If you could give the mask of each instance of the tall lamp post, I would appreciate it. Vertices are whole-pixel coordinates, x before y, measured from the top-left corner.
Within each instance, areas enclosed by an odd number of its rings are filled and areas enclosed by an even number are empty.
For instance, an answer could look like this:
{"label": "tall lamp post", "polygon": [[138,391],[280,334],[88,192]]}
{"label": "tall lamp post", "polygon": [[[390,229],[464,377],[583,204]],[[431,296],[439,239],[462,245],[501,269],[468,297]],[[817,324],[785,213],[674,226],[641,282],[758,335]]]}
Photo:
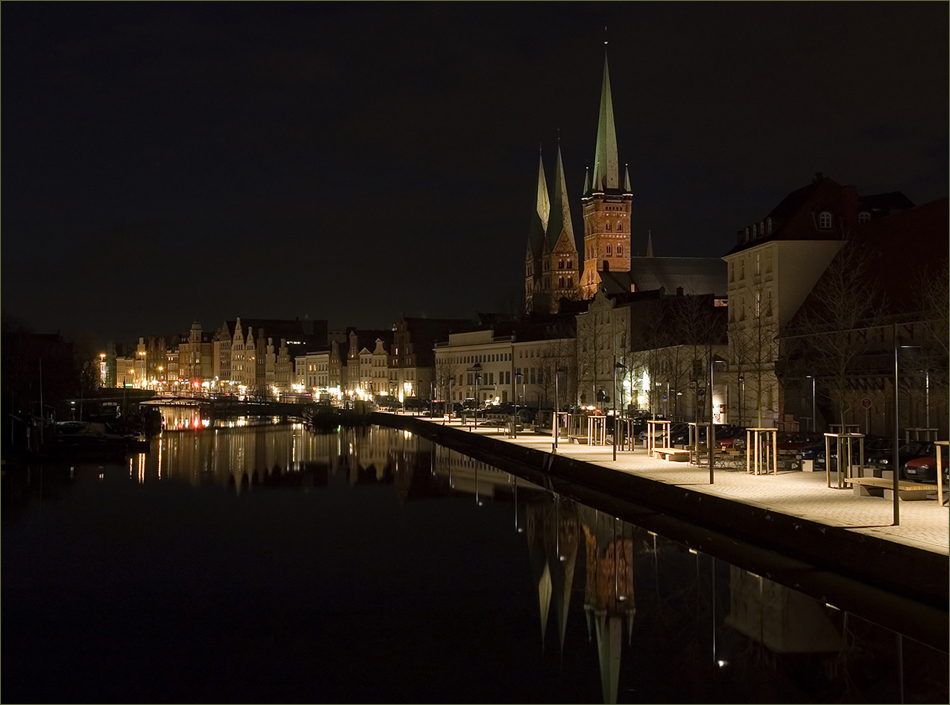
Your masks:
{"label": "tall lamp post", "polygon": [[815,433],[817,428],[816,409],[816,377],[812,375],[806,375],[806,379],[811,379],[812,393],[812,407],[811,428],[811,432]]}
{"label": "tall lamp post", "polygon": [[475,392],[475,411],[473,428],[477,430],[477,416],[479,405],[479,384],[482,367],[478,361],[472,367],[470,371],[474,374]]}
{"label": "tall lamp post", "polygon": [[555,452],[557,451],[558,442],[559,406],[559,376],[561,371],[560,368],[555,368],[555,413],[552,426],[552,432],[554,439],[553,447]]}
{"label": "tall lamp post", "polygon": [[521,397],[518,392],[518,388],[522,383],[523,377],[522,373],[519,372],[515,374],[515,396],[516,400],[515,409],[515,419],[513,429],[513,434],[516,439],[517,437],[517,428],[519,420],[519,408],[521,405]]}
{"label": "tall lamp post", "polygon": [[[621,370],[621,384],[620,388],[621,394],[621,409],[620,416],[624,418],[625,407],[623,393],[623,386],[626,376],[625,374],[626,368],[622,360],[617,362],[615,356],[614,369],[614,439],[613,460],[616,460],[616,454],[617,436],[620,428],[616,411],[617,377],[617,369]],[[626,425],[623,430],[626,431]]]}
{"label": "tall lamp post", "polygon": [[920,346],[899,345],[897,324],[895,322],[894,327],[894,425],[893,452],[893,526],[899,526],[899,479],[900,475],[899,456],[899,372],[898,355],[900,349],[914,349]]}

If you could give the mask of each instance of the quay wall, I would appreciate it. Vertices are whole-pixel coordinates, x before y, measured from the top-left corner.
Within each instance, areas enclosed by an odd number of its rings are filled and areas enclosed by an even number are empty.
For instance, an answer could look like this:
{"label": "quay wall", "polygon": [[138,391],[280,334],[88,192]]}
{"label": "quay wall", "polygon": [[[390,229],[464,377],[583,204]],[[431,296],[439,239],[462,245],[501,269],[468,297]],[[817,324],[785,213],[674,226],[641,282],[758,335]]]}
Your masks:
{"label": "quay wall", "polygon": [[569,492],[585,502],[587,498],[627,520],[744,567],[754,566],[766,576],[836,605],[857,603],[879,617],[879,623],[899,631],[916,624],[919,638],[946,650],[950,632],[948,586],[950,559],[941,553],[787,514],[753,503],[733,500],[623,472],[551,452],[540,451],[423,418],[381,413],[369,414],[369,422],[411,432],[494,465],[556,491]]}

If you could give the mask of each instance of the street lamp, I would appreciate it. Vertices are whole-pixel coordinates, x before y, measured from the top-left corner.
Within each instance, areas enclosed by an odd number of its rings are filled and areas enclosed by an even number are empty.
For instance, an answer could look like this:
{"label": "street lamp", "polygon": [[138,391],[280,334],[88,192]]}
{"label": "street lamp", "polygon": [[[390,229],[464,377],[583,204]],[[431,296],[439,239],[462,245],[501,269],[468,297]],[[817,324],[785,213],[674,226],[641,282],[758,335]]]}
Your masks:
{"label": "street lamp", "polygon": [[557,451],[558,441],[559,405],[559,376],[561,371],[560,368],[555,368],[555,414],[552,426],[552,431],[554,438],[553,448],[555,452]]}
{"label": "street lamp", "polygon": [[[613,436],[614,440],[613,456],[613,460],[616,460],[616,452],[617,438],[620,427],[616,411],[617,380],[617,369],[621,370],[621,417],[624,416],[623,382],[625,381],[625,376],[626,368],[622,360],[617,362],[615,355],[614,370],[614,432]],[[626,425],[623,430],[626,431]]]}
{"label": "street lamp", "polygon": [[[519,409],[523,403],[523,374],[519,372],[515,374],[515,382],[516,386],[515,390],[516,400],[516,416],[514,430],[514,437],[517,438],[517,427],[519,419]],[[518,394],[518,386],[522,386],[522,394]]]}
{"label": "street lamp", "polygon": [[474,374],[475,390],[475,412],[473,429],[477,428],[477,416],[479,404],[479,400],[478,389],[482,367],[479,362],[476,362],[469,371]]}
{"label": "street lamp", "polygon": [[812,407],[811,428],[811,432],[815,432],[817,427],[816,424],[816,377],[812,375],[806,375],[806,379],[811,379],[812,385]]}
{"label": "street lamp", "polygon": [[899,478],[900,474],[899,457],[899,376],[898,353],[900,349],[916,349],[920,346],[904,345],[898,345],[898,333],[897,326],[895,322],[894,327],[894,426],[893,453],[893,526],[899,526]]}

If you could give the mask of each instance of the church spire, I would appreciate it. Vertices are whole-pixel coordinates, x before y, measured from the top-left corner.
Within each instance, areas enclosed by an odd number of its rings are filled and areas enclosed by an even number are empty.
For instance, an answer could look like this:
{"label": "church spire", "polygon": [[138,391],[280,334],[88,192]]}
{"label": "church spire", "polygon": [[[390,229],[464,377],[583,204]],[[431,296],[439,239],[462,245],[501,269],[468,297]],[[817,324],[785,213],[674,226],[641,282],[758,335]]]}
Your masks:
{"label": "church spire", "polygon": [[591,187],[593,191],[602,191],[619,188],[618,154],[615,129],[607,58],[605,53],[604,71],[595,154],[593,176]]}
{"label": "church spire", "polygon": [[547,239],[549,247],[553,251],[562,232],[566,233],[570,242],[575,242],[570,210],[570,203],[568,197],[560,146],[558,144],[557,160],[550,212],[551,212],[547,230]]}
{"label": "church spire", "polygon": [[539,147],[539,165],[537,195],[537,211],[546,232],[550,213],[550,201],[543,166],[543,159]]}
{"label": "church spire", "polygon": [[652,232],[648,229],[648,239],[646,249],[646,257],[651,258],[654,256],[653,251],[652,236]]}
{"label": "church spire", "polygon": [[632,189],[630,179],[628,166],[629,165],[625,164],[624,187],[624,193],[632,193]]}
{"label": "church spire", "polygon": [[550,201],[543,166],[543,159],[539,150],[539,164],[536,199],[536,206],[532,214],[529,235],[529,249],[534,257],[539,257],[543,249],[550,213]]}

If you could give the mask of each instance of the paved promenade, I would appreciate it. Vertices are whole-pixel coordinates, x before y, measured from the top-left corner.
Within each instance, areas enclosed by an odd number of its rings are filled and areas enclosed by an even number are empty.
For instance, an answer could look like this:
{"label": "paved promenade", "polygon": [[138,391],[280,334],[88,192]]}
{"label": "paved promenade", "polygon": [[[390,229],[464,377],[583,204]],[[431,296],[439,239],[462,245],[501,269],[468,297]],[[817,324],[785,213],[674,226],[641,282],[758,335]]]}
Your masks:
{"label": "paved promenade", "polygon": [[[709,485],[709,468],[690,465],[686,462],[674,462],[651,458],[642,447],[632,451],[617,451],[617,461],[612,460],[612,446],[589,446],[560,439],[558,446],[558,454],[673,485],[687,486],[692,490],[767,508],[774,511],[860,532],[950,556],[950,513],[947,506],[940,507],[935,499],[900,501],[900,526],[893,526],[893,501],[879,497],[856,496],[851,489],[828,489],[825,472],[780,471],[774,475],[752,475],[746,472],[715,468],[713,485]],[[508,442],[548,452],[552,451],[552,436],[520,431],[516,439],[506,437],[503,429],[479,426],[474,432]],[[462,428],[457,420],[446,424]],[[420,419],[442,424],[440,419],[424,419]]]}

